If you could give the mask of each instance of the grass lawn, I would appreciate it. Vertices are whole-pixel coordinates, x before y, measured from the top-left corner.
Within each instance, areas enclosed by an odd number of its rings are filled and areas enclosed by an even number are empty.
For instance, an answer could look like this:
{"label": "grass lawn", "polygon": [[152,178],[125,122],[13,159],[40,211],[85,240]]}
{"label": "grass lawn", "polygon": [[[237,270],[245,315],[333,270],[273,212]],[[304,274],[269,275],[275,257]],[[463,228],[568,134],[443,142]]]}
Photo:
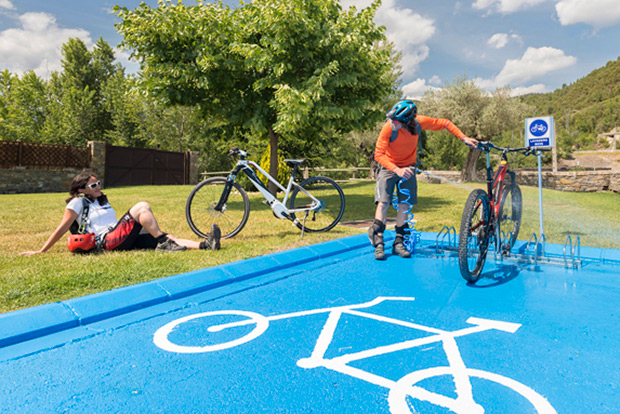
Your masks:
{"label": "grass lawn", "polygon": [[[239,235],[229,240],[224,240],[220,251],[189,251],[172,254],[152,251],[112,252],[89,255],[73,255],[67,250],[64,238],[47,253],[29,257],[19,256],[18,252],[40,248],[60,221],[65,204],[66,193],[0,195],[0,313],[36,305],[63,300],[203,268],[365,232],[366,228],[356,228],[339,226],[326,233],[308,233],[301,239],[299,230],[287,221],[276,219],[259,194],[251,194],[251,210],[249,222]],[[563,244],[568,234],[581,237],[581,245],[620,249],[620,195],[613,193],[572,193],[544,190],[545,233],[548,242]],[[150,203],[163,230],[178,237],[196,239],[185,219],[185,202],[192,186],[148,186],[106,189],[106,193],[119,216],[140,200]],[[452,185],[419,183],[419,204],[414,209],[418,231],[437,232],[444,226],[453,226],[458,230],[463,207],[469,192],[483,184]],[[358,181],[342,184],[347,204],[343,221],[368,219],[374,216],[374,181]],[[528,240],[532,232],[539,233],[538,189],[534,187],[522,187],[524,206],[523,222],[519,239]],[[394,210],[390,210],[390,216],[394,216]]]}

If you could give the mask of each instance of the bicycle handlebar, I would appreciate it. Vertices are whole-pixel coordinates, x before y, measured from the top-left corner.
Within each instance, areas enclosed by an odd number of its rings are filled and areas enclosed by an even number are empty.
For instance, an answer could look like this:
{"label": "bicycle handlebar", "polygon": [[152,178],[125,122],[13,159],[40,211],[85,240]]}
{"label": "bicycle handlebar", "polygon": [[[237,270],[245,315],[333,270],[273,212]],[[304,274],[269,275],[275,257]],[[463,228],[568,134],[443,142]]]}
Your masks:
{"label": "bicycle handlebar", "polygon": [[501,151],[505,153],[512,152],[523,152],[527,156],[532,154],[536,151],[550,151],[550,148],[522,147],[517,148],[503,147],[499,147],[495,145],[491,142],[478,142],[476,149],[485,152],[489,152],[493,149]]}
{"label": "bicycle handlebar", "polygon": [[242,159],[245,159],[245,157],[249,156],[249,153],[244,150],[235,147],[231,147],[229,151],[229,154],[238,156]]}

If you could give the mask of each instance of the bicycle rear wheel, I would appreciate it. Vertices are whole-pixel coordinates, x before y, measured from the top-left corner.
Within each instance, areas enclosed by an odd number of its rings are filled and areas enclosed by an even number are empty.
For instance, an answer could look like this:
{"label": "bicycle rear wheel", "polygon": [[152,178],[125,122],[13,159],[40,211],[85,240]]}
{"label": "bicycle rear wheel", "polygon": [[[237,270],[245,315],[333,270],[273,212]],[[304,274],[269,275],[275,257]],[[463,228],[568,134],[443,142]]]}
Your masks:
{"label": "bicycle rear wheel", "polygon": [[241,186],[233,181],[227,200],[219,211],[215,209],[224,191],[227,179],[223,177],[213,177],[199,183],[191,192],[186,203],[186,218],[191,229],[200,237],[207,237],[212,224],[216,224],[221,228],[221,238],[231,238],[240,232],[247,222],[250,208],[248,196]]}
{"label": "bicycle rear wheel", "polygon": [[[500,242],[502,243],[501,252],[509,252],[515,243],[520,229],[522,213],[522,194],[519,186],[516,183],[505,185],[499,205],[499,211],[497,220],[498,234],[500,237],[504,231],[504,236]],[[513,235],[509,238],[509,233]]]}
{"label": "bicycle rear wheel", "polygon": [[300,229],[305,228],[305,231],[312,232],[321,232],[330,230],[340,221],[343,215],[345,207],[345,198],[342,190],[338,184],[330,178],[317,176],[305,180],[298,185],[301,187],[295,187],[290,197],[288,209],[300,209],[305,208],[311,205],[314,200],[307,194],[310,194],[320,201],[320,205],[312,211],[304,212],[291,213],[291,218],[300,220],[296,224]]}
{"label": "bicycle rear wheel", "polygon": [[472,283],[476,282],[480,277],[486,258],[489,242],[490,234],[488,234],[490,215],[490,208],[488,196],[484,190],[476,189],[469,195],[463,212],[460,231],[458,252],[459,262],[459,267],[463,278]]}

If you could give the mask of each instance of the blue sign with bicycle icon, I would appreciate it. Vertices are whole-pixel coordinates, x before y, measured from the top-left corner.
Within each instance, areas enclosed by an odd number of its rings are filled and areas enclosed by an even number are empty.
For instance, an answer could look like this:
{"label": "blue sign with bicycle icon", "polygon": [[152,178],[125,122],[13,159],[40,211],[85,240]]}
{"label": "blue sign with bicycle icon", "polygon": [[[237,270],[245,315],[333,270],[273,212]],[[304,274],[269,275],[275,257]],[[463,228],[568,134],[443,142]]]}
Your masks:
{"label": "blue sign with bicycle icon", "polygon": [[554,146],[554,141],[553,116],[546,116],[548,117],[528,118],[525,121],[525,145],[529,147],[540,148],[548,148]]}

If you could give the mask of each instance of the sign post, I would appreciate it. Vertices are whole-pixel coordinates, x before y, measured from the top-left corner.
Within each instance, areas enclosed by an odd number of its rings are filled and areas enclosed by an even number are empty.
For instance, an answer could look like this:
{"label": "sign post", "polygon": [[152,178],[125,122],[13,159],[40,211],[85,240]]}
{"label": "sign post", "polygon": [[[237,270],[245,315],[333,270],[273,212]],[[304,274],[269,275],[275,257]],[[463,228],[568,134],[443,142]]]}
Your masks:
{"label": "sign post", "polygon": [[555,147],[555,134],[553,116],[546,116],[548,117],[526,118],[525,123],[525,146],[531,147],[536,149],[536,155],[538,159],[538,170],[539,200],[540,228],[541,239],[544,239],[543,214],[542,189],[542,173],[541,158],[542,154],[541,150]]}

